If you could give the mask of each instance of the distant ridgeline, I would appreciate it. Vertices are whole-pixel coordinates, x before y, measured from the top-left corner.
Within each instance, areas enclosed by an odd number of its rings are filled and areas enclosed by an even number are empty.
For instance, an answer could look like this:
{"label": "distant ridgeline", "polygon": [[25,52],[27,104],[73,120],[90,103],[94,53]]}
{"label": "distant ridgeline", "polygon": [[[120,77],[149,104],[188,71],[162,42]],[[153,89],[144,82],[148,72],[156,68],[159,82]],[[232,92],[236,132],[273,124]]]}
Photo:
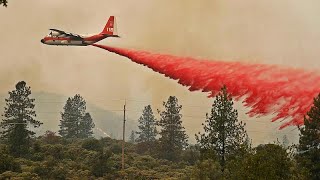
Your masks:
{"label": "distant ridgeline", "polygon": [[[66,96],[52,93],[42,92],[32,92],[31,97],[35,98],[35,110],[37,115],[37,119],[44,123],[39,128],[35,128],[29,127],[38,134],[35,135],[42,135],[48,130],[58,132],[61,117],[60,113],[61,113],[68,97]],[[93,120],[95,124],[94,132],[94,136],[98,138],[102,137],[106,137],[108,135],[116,139],[122,139],[123,116],[111,111],[103,109],[94,105],[87,101],[87,108],[88,112],[92,115]],[[127,119],[126,124],[126,132],[128,138],[131,131],[137,129],[137,120],[133,120]],[[4,112],[5,100],[10,95],[6,95],[0,94],[0,111],[1,115]]]}

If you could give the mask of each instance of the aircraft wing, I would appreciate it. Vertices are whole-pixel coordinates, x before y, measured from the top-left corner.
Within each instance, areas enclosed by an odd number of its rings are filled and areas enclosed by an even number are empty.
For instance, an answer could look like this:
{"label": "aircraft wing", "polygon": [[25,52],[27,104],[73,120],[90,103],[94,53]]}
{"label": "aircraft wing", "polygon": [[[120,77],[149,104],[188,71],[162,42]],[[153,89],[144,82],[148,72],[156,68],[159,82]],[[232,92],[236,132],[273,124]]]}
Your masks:
{"label": "aircraft wing", "polygon": [[71,38],[76,39],[82,39],[82,37],[80,35],[66,32],[61,30],[55,29],[49,29],[49,30],[57,32],[61,34],[63,34]]}
{"label": "aircraft wing", "polygon": [[49,29],[49,30],[57,32],[61,34],[66,34],[66,32],[61,30],[55,29]]}

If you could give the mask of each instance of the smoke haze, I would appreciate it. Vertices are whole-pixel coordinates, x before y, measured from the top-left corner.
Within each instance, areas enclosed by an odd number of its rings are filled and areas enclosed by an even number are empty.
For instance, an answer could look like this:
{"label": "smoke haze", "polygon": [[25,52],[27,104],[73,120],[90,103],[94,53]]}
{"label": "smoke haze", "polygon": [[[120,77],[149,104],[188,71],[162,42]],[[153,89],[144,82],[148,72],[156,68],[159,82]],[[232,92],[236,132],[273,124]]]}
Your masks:
{"label": "smoke haze", "polygon": [[[165,0],[161,1],[147,0],[132,1],[128,0],[92,1],[79,0],[75,1],[55,0],[41,0],[18,1],[10,0],[8,8],[0,8],[0,55],[0,93],[3,94],[12,89],[18,80],[24,80],[31,86],[33,91],[39,91],[52,92],[69,96],[79,93],[87,100],[107,109],[122,107],[123,103],[119,101],[111,102],[110,99],[132,99],[145,100],[145,102],[131,103],[132,109],[141,109],[148,103],[154,104],[154,111],[161,106],[161,102],[166,100],[169,95],[176,95],[184,107],[185,113],[196,117],[204,116],[213,101],[207,99],[205,94],[196,92],[190,93],[186,88],[179,85],[174,80],[169,80],[160,75],[117,56],[91,47],[64,47],[46,46],[40,43],[40,39],[45,36],[48,28],[55,28],[81,34],[100,32],[110,15],[116,15],[120,39],[106,39],[100,43],[113,46],[146,50],[154,52],[210,59],[222,59],[226,61],[236,61],[269,64],[277,64],[285,66],[317,70],[320,65],[318,58],[320,22],[316,20],[320,13],[318,9],[320,2],[315,0],[306,1],[294,0],[273,1],[267,0],[228,1],[218,0],[204,0],[200,1],[182,0],[173,1]],[[247,111],[241,106],[240,113],[242,120],[247,121],[249,133],[256,142],[274,141],[275,136],[272,130],[278,128],[279,124],[257,123],[241,113]],[[184,122],[188,132],[193,134],[201,130],[202,118],[186,118]],[[187,107],[188,105],[209,107],[203,108]],[[137,118],[138,114],[131,114],[132,118]],[[272,119],[267,116],[264,122]],[[288,132],[283,130],[280,134]]]}

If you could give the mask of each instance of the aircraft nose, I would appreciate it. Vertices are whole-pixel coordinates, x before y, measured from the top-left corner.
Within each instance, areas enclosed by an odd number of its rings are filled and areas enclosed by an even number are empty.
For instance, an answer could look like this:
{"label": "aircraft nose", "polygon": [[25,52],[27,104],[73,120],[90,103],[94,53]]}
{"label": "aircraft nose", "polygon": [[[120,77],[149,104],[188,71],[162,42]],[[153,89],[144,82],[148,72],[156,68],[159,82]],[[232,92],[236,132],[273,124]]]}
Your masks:
{"label": "aircraft nose", "polygon": [[44,43],[44,39],[41,39],[41,43]]}

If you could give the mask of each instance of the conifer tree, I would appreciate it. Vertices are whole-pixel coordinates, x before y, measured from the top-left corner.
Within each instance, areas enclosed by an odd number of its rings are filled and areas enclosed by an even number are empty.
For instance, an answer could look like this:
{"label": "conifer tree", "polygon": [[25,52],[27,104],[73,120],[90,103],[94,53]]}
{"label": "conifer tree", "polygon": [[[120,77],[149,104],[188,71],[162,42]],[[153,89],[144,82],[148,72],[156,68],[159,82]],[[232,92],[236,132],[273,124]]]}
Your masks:
{"label": "conifer tree", "polygon": [[320,93],[315,99],[314,97],[314,101],[313,105],[307,114],[304,119],[304,125],[300,130],[300,136],[298,150],[297,160],[299,165],[303,170],[307,172],[308,179],[320,179]]}
{"label": "conifer tree", "polygon": [[130,143],[135,143],[136,141],[136,137],[135,136],[136,132],[132,130],[131,133],[129,140]]}
{"label": "conifer tree", "polygon": [[80,121],[79,130],[80,132],[79,137],[82,138],[87,138],[92,137],[93,133],[93,130],[92,130],[95,126],[95,124],[94,124],[91,116],[90,113],[85,113],[85,114],[81,120]]}
{"label": "conifer tree", "polygon": [[206,114],[206,119],[205,124],[203,124],[204,129],[204,133],[202,135],[200,132],[196,135],[196,139],[200,146],[201,150],[202,156],[209,156],[209,158],[216,158],[213,156],[216,156],[222,168],[222,172],[224,170],[227,159],[233,155],[240,149],[242,145],[246,143],[247,135],[242,122],[238,122],[238,115],[237,110],[233,108],[233,102],[231,97],[227,92],[227,88],[224,86],[219,93],[215,98],[211,111],[211,115]]}
{"label": "conifer tree", "polygon": [[94,124],[91,117],[89,113],[86,113],[86,101],[78,94],[77,94],[72,98],[68,98],[68,99],[64,107],[64,112],[61,113],[60,128],[59,133],[62,137],[69,138],[85,138],[89,137],[93,134],[92,129],[94,126]]}
{"label": "conifer tree", "polygon": [[139,125],[138,124],[139,131],[135,133],[139,134],[138,135],[138,139],[137,137],[136,142],[141,143],[145,143],[149,152],[151,150],[152,142],[154,142],[156,139],[157,134],[156,123],[156,119],[153,113],[152,109],[150,105],[146,106],[145,105],[142,116],[138,119]]}
{"label": "conifer tree", "polygon": [[170,96],[167,102],[163,102],[163,105],[165,109],[164,111],[160,112],[161,120],[160,118],[159,124],[161,128],[160,134],[161,136],[159,139],[160,147],[163,157],[169,160],[176,160],[179,156],[182,150],[188,146],[187,140],[188,136],[186,134],[185,129],[182,125],[182,119],[181,121],[182,115],[180,113],[182,106],[178,104],[178,99],[174,96]]}
{"label": "conifer tree", "polygon": [[2,114],[3,120],[0,125],[2,129],[1,136],[8,144],[11,152],[16,156],[20,156],[27,153],[30,139],[35,133],[27,128],[30,126],[36,128],[43,124],[35,119],[36,113],[34,110],[35,105],[34,103],[35,99],[29,97],[31,94],[31,88],[23,81],[21,81],[16,84],[16,89],[10,92],[9,93],[9,98],[4,100],[7,102],[3,116]]}

